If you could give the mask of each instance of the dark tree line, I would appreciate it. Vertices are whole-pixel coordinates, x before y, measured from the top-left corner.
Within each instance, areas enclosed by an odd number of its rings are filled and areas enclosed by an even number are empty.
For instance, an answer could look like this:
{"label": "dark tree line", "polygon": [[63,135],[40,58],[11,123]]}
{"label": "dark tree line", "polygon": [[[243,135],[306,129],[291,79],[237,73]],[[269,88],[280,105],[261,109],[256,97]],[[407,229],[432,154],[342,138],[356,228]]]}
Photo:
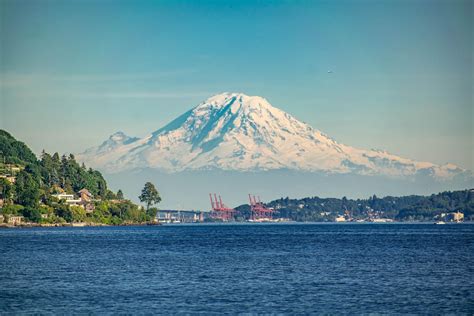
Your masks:
{"label": "dark tree line", "polygon": [[16,182],[14,186],[14,194],[13,198],[16,203],[23,205],[34,206],[33,202],[38,200],[39,195],[43,195],[48,194],[51,188],[60,188],[69,193],[74,193],[83,188],[87,188],[92,194],[100,198],[105,198],[108,193],[106,182],[102,175],[99,171],[85,168],[84,164],[80,165],[75,159],[74,155],[64,156],[60,157],[58,153],[51,155],[43,151],[39,161],[32,151],[23,143],[17,140],[6,131],[0,130],[0,162],[3,168],[2,173],[13,175],[11,171],[5,166],[12,165],[20,166],[22,170],[15,174]]}
{"label": "dark tree line", "polygon": [[50,187],[60,187],[64,190],[69,193],[77,192],[83,188],[87,188],[93,195],[102,198],[106,198],[108,192],[106,182],[102,175],[99,171],[91,169],[92,168],[87,169],[84,164],[80,165],[75,159],[74,155],[65,156],[59,157],[58,153],[51,155],[43,151],[42,154],[40,164],[41,176],[46,185]]}
{"label": "dark tree line", "polygon": [[[270,202],[267,205],[276,209],[279,217],[283,217],[298,221],[317,221],[330,220],[338,215],[349,214],[354,218],[365,218],[368,216],[375,216],[400,220],[431,220],[436,216],[442,213],[461,211],[467,219],[474,219],[474,190],[461,190],[463,191],[444,192],[427,196],[419,196],[413,195],[409,196],[397,197],[389,196],[381,198],[374,195],[367,199],[327,198],[311,197],[300,199],[283,198]],[[241,209],[245,212],[246,208],[242,205]]]}

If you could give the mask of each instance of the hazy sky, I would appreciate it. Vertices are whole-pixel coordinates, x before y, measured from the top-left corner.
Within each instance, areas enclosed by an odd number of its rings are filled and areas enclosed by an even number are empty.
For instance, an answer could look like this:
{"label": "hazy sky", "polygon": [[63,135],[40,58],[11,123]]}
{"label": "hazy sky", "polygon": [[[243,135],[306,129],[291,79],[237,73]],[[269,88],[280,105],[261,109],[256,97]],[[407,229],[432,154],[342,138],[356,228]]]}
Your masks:
{"label": "hazy sky", "polygon": [[420,1],[257,1],[160,1],[0,1],[0,126],[28,144],[36,151],[78,152],[100,143],[118,129],[132,136],[145,136],[213,94],[228,91],[264,96],[273,104],[343,143],[363,148],[380,148],[408,158],[439,163],[452,162],[474,171],[473,116],[473,1]]}

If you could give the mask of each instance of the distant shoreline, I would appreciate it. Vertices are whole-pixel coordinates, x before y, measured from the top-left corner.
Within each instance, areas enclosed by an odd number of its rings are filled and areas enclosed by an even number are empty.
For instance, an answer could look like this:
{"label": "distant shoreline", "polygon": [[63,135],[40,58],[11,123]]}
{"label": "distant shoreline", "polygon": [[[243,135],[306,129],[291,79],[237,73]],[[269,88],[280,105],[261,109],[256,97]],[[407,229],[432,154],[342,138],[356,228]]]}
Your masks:
{"label": "distant shoreline", "polygon": [[[56,228],[69,227],[73,228],[96,227],[106,227],[145,226],[186,226],[190,225],[194,226],[203,225],[232,225],[236,224],[240,225],[244,224],[251,225],[301,225],[310,224],[333,225],[383,225],[418,224],[429,224],[433,225],[437,223],[433,221],[416,221],[394,222],[301,222],[293,221],[291,222],[264,222],[260,223],[250,222],[217,222],[195,223],[174,223],[170,224],[154,223],[142,223],[120,224],[117,225],[113,224],[89,223],[73,223],[41,224],[33,223],[14,225],[0,224],[0,229],[8,229],[15,228],[19,229],[24,228]],[[459,223],[453,222],[447,222],[446,225],[470,224],[474,224],[474,221],[464,221]]]}

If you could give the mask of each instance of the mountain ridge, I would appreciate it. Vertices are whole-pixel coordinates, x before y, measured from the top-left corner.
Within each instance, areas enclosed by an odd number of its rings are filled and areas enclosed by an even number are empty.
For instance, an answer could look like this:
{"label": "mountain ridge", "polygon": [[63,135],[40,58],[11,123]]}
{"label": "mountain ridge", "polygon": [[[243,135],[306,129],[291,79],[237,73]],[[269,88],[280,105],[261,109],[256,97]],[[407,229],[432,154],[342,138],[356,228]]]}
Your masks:
{"label": "mountain ridge", "polygon": [[208,170],[217,169],[242,171],[288,169],[308,172],[343,173],[355,173],[363,175],[385,175],[395,177],[413,176],[420,173],[427,174],[437,179],[447,179],[470,172],[452,164],[437,165],[429,162],[420,162],[400,157],[381,150],[368,150],[356,148],[339,143],[320,131],[273,106],[264,98],[257,96],[249,96],[242,93],[222,93],[211,97],[192,108],[169,123],[143,138],[130,137],[121,132],[117,132],[99,146],[91,148],[77,155],[78,159],[98,168],[113,172],[150,167],[171,173],[187,170]]}

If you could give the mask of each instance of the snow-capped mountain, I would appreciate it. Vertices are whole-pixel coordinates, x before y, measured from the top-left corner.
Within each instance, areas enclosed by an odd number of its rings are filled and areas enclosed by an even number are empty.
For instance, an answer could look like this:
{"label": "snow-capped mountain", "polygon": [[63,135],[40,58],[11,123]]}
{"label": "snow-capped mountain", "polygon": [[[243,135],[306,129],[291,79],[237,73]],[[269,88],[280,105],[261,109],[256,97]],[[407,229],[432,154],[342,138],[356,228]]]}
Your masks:
{"label": "snow-capped mountain", "polygon": [[264,98],[257,96],[250,96],[240,93],[223,93],[209,98],[163,127],[143,138],[132,138],[120,132],[114,134],[100,146],[89,149],[76,157],[92,167],[111,172],[115,172],[139,168],[152,168],[167,172],[177,172],[187,170],[205,170],[214,169],[244,171],[286,169],[313,172],[340,173],[353,173],[365,175],[411,176],[422,173],[441,179],[448,179],[467,171],[451,164],[439,165],[402,158],[384,151],[358,149],[337,142],[326,135],[273,106]]}

